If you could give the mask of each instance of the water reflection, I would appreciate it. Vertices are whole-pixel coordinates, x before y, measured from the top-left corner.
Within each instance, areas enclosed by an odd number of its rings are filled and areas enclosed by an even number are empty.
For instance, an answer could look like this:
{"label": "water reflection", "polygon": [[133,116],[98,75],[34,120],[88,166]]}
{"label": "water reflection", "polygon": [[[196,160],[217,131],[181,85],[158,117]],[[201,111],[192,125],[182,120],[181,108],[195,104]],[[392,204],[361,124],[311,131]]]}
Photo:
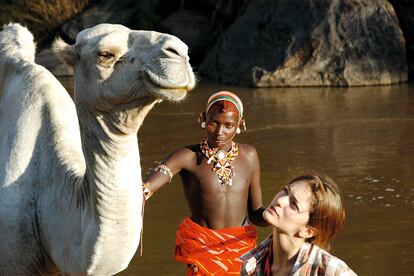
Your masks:
{"label": "water reflection", "polygon": [[[347,213],[347,221],[343,231],[333,244],[333,252],[346,261],[359,275],[414,275],[414,238],[411,232],[414,227],[414,187],[413,183],[414,153],[414,96],[413,87],[408,85],[350,88],[287,88],[256,89],[202,84],[195,91],[191,92],[185,102],[178,104],[163,103],[155,107],[145,121],[139,135],[143,175],[176,147],[199,142],[203,135],[197,121],[198,113],[202,110],[209,95],[218,90],[227,89],[237,92],[244,102],[248,130],[237,138],[239,142],[252,144],[258,149],[262,171],[262,186],[264,202],[268,203],[276,190],[287,182],[291,177],[310,169],[322,171],[334,178],[342,187]],[[179,179],[174,179],[172,183],[158,192],[147,204],[144,225],[144,254],[141,258],[138,252],[127,270],[118,275],[184,275],[184,266],[174,261],[175,230],[182,218],[188,214]],[[269,232],[269,228],[259,230],[260,240]]]}

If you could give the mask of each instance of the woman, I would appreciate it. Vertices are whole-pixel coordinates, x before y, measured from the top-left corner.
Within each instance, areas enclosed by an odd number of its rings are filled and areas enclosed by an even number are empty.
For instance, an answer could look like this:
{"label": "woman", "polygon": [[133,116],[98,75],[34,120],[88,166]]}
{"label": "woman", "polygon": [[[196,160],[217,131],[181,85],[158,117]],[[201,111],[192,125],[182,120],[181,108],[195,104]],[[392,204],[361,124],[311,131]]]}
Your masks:
{"label": "woman", "polygon": [[345,215],[340,196],[338,186],[328,177],[316,174],[308,174],[294,178],[281,192],[277,193],[268,208],[264,211],[263,216],[266,221],[272,225],[273,233],[257,247],[242,256],[243,264],[241,271],[241,275],[338,275],[356,275],[343,261],[328,253],[329,243],[343,226]]}

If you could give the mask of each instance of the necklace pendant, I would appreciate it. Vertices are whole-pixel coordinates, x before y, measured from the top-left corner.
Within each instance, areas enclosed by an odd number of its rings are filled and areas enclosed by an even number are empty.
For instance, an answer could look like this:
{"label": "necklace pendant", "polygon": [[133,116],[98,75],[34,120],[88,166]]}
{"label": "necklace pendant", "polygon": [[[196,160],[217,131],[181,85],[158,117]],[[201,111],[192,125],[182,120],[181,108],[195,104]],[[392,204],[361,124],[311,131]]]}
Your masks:
{"label": "necklace pendant", "polygon": [[233,142],[232,143],[231,149],[227,152],[223,150],[213,149],[209,148],[207,140],[200,142],[200,148],[202,152],[207,159],[207,164],[213,163],[212,171],[217,174],[219,185],[223,187],[227,185],[228,186],[232,186],[232,178],[235,174],[234,167],[233,169],[232,163],[235,159],[239,153],[239,149],[237,145]]}
{"label": "necklace pendant", "polygon": [[226,153],[224,151],[220,150],[219,152],[218,150],[217,157],[219,160],[224,160],[226,156]]}

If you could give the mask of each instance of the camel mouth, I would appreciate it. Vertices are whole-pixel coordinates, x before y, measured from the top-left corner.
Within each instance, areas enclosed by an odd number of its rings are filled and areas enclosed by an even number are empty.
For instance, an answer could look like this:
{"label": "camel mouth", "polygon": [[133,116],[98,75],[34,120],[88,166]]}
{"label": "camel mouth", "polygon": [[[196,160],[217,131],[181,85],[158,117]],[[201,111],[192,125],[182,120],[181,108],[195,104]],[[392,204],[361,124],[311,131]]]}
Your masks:
{"label": "camel mouth", "polygon": [[143,79],[145,86],[150,93],[151,93],[158,98],[165,100],[174,101],[179,101],[185,98],[186,95],[189,89],[186,87],[166,87],[162,86],[157,82],[156,82],[152,79],[148,73],[144,73],[143,75]]}

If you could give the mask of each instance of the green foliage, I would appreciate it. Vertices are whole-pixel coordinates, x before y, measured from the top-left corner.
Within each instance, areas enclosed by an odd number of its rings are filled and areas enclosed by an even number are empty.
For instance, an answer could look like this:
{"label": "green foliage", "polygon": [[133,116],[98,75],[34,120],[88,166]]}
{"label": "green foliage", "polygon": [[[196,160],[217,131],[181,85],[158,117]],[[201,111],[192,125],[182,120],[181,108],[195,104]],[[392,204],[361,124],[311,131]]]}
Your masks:
{"label": "green foliage", "polygon": [[91,0],[11,0],[0,0],[0,22],[1,26],[10,22],[17,22],[28,27],[34,35],[36,40],[40,45],[44,44],[53,39],[55,32],[58,27],[84,10]]}

